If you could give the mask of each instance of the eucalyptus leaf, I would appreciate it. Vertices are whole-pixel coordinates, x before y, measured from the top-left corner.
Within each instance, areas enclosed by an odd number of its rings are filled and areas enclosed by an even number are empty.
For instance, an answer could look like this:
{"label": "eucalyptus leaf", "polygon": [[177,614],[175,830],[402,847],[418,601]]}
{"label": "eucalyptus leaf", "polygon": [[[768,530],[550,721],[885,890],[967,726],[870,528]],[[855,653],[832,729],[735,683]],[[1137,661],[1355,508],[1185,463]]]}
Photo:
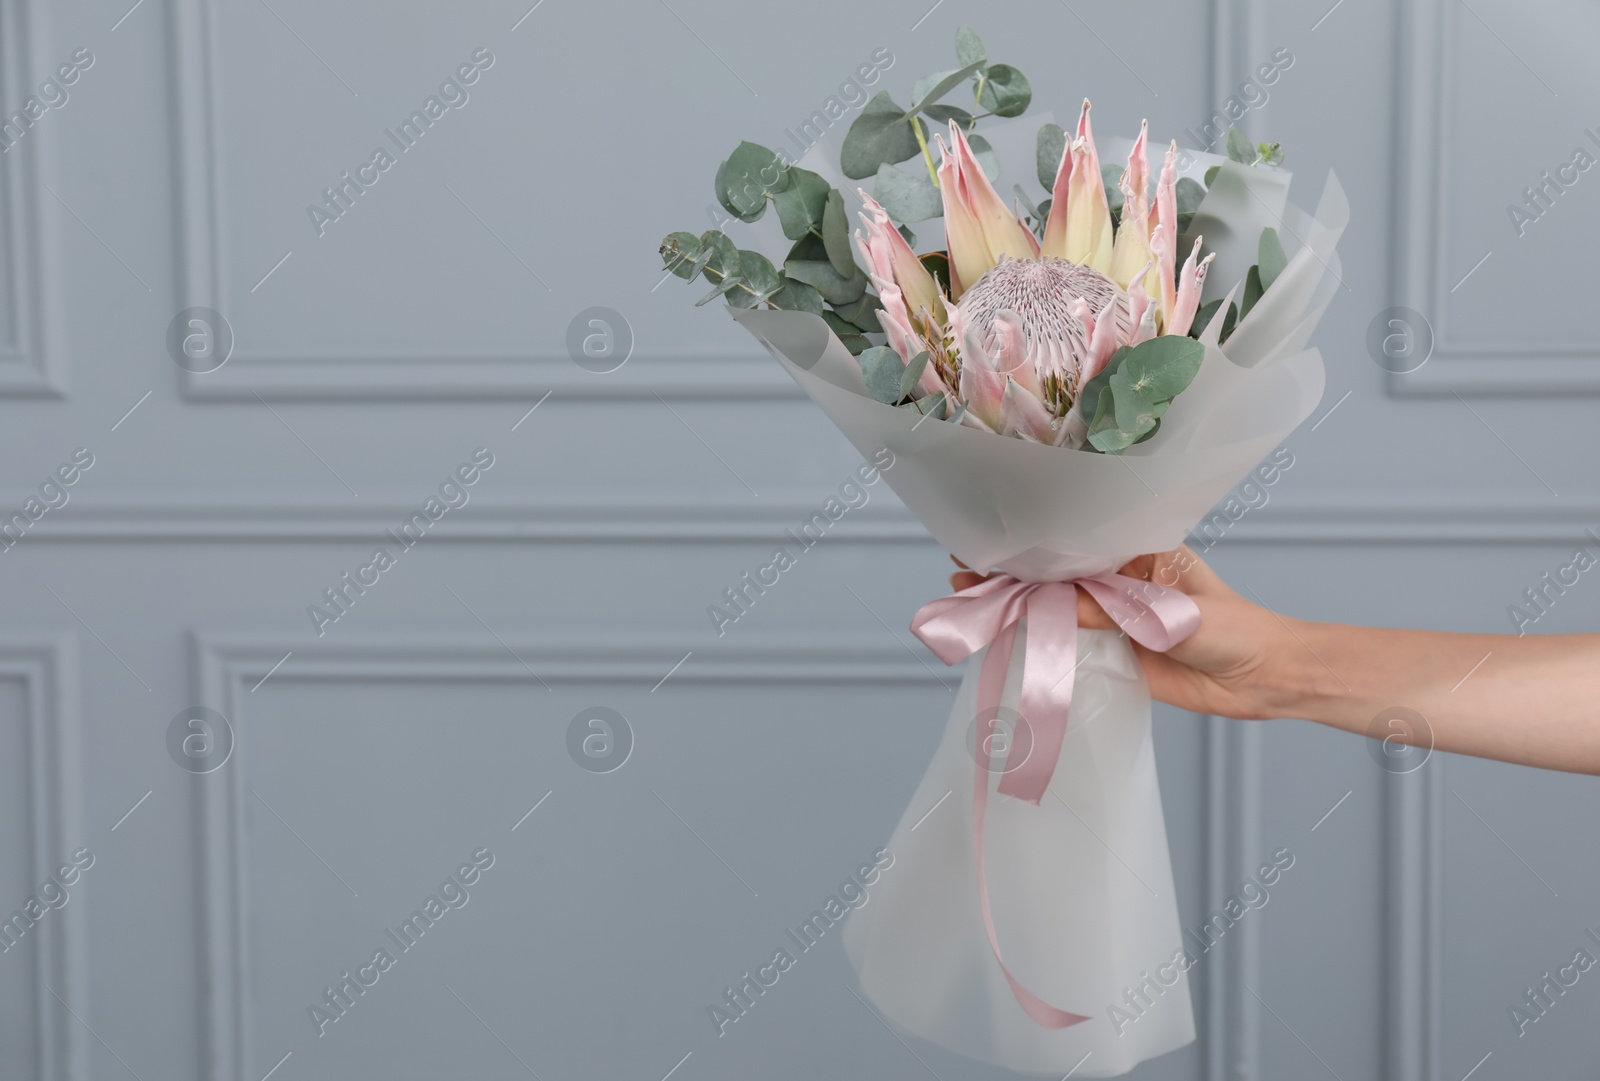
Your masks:
{"label": "eucalyptus leaf", "polygon": [[873,196],[896,222],[918,222],[939,217],[944,212],[940,189],[935,186],[924,170],[915,171],[888,164],[879,167],[874,187]]}
{"label": "eucalyptus leaf", "polygon": [[1204,175],[1204,183],[1208,189],[1214,182],[1215,178],[1221,169],[1221,165],[1215,165],[1208,168]]}
{"label": "eucalyptus leaf", "polygon": [[899,386],[900,397],[904,398],[909,396],[916,387],[921,376],[929,361],[929,354],[926,350],[916,354],[905,366]]}
{"label": "eucalyptus leaf", "polygon": [[1043,220],[1036,206],[1032,203],[1027,194],[1020,185],[1013,185],[1016,201],[1021,207],[1027,217],[1039,221]]}
{"label": "eucalyptus leaf", "polygon": [[1259,265],[1252,265],[1247,274],[1242,295],[1239,306],[1239,320],[1244,319],[1264,292]]}
{"label": "eucalyptus leaf", "polygon": [[1122,166],[1111,164],[1101,164],[1101,170],[1102,180],[1106,195],[1109,209],[1112,213],[1120,215],[1124,205],[1125,199],[1120,186],[1121,177],[1126,169]]}
{"label": "eucalyptus leaf", "polygon": [[957,28],[955,38],[955,48],[958,61],[964,65],[987,64],[987,52],[981,38],[970,25],[962,24]]}
{"label": "eucalyptus leaf", "polygon": [[887,346],[875,346],[864,351],[857,357],[869,394],[876,400],[885,404],[894,405],[903,397],[899,389],[905,366],[896,352]]}
{"label": "eucalyptus leaf", "polygon": [[932,415],[939,420],[945,419],[948,409],[948,403],[944,392],[939,391],[916,400],[915,405],[918,411],[924,415]]}
{"label": "eucalyptus leaf", "polygon": [[[1083,409],[1085,416],[1092,417],[1091,424],[1102,416],[1098,406],[1102,404],[1101,393],[1109,388],[1110,377],[1116,371],[1132,347],[1122,346],[1113,353],[1099,373],[1085,385],[1079,395],[1081,402],[1096,404],[1096,410]],[[1106,410],[1110,410],[1110,400],[1105,398],[1104,403]]]}
{"label": "eucalyptus leaf", "polygon": [[905,240],[907,245],[914,248],[917,242],[915,233],[904,224],[897,225],[897,230]]}
{"label": "eucalyptus leaf", "polygon": [[1259,275],[1263,292],[1269,288],[1286,266],[1287,260],[1283,247],[1275,229],[1266,226],[1262,232],[1258,247],[1258,257]]}
{"label": "eucalyptus leaf", "polygon": [[1189,177],[1182,177],[1177,180],[1175,186],[1175,197],[1176,209],[1179,215],[1192,214],[1197,211],[1206,194],[1206,190],[1200,183]]}
{"label": "eucalyptus leaf", "polygon": [[1113,411],[1117,427],[1126,433],[1131,433],[1130,443],[1151,429],[1157,417],[1158,402],[1141,392],[1129,371],[1126,363],[1122,368],[1111,376],[1109,385],[1113,396]]}
{"label": "eucalyptus leaf", "polygon": [[870,333],[882,333],[883,329],[877,313],[881,302],[876,294],[867,293],[854,303],[836,309],[841,317],[862,331]]}
{"label": "eucalyptus leaf", "polygon": [[1201,365],[1205,350],[1198,341],[1181,335],[1160,335],[1133,347],[1123,357],[1111,384],[1115,387],[1117,378],[1126,379],[1128,387],[1149,402],[1170,401],[1190,385]]}
{"label": "eucalyptus leaf", "polygon": [[1203,305],[1196,312],[1189,331],[1189,336],[1197,339],[1210,324],[1222,304],[1222,299],[1218,298]]}
{"label": "eucalyptus leaf", "polygon": [[1230,302],[1227,310],[1223,316],[1223,322],[1219,330],[1218,343],[1226,342],[1237,325],[1238,309],[1236,303]]}
{"label": "eucalyptus leaf", "polygon": [[920,148],[907,113],[894,103],[887,92],[883,91],[873,97],[851,125],[841,145],[841,167],[846,176],[852,179],[862,179],[874,175],[881,164],[902,162],[919,153]]}
{"label": "eucalyptus leaf", "polygon": [[824,320],[832,331],[842,340],[847,337],[860,335],[860,330],[832,310],[825,310],[822,314]]}
{"label": "eucalyptus leaf", "polygon": [[733,243],[725,234],[717,230],[708,230],[700,236],[701,251],[696,258],[696,264],[709,272],[708,281],[713,277],[719,279],[730,274],[737,274],[740,267],[740,259],[737,247]]}
{"label": "eucalyptus leaf", "polygon": [[824,210],[831,188],[826,179],[814,172],[792,166],[789,172],[790,182],[784,190],[776,194],[773,200],[785,237],[796,241],[808,233],[821,228]]}
{"label": "eucalyptus leaf", "polygon": [[942,104],[931,104],[922,110],[922,115],[938,123],[945,124],[954,121],[966,133],[970,133],[975,123],[972,113],[962,108],[940,103]]}
{"label": "eucalyptus leaf", "polygon": [[1226,140],[1226,155],[1231,160],[1248,165],[1254,164],[1258,159],[1257,151],[1239,127],[1233,126],[1229,130]]}
{"label": "eucalyptus leaf", "polygon": [[831,264],[841,277],[849,278],[859,273],[852,253],[848,221],[841,193],[836,189],[831,189],[828,194],[822,222],[822,237],[826,253]]}
{"label": "eucalyptus leaf", "polygon": [[765,300],[781,288],[782,282],[778,273],[770,261],[758,252],[740,249],[740,288],[728,293],[728,305],[737,308],[750,308]]}
{"label": "eucalyptus leaf", "polygon": [[714,180],[716,197],[725,210],[746,222],[757,221],[765,211],[767,198],[786,188],[789,182],[788,168],[770,149],[744,140],[719,167]]}
{"label": "eucalyptus leaf", "polygon": [[809,234],[794,245],[784,263],[784,271],[788,276],[813,286],[825,300],[836,307],[852,303],[860,299],[865,292],[868,284],[866,276],[853,266],[854,276],[843,276],[834,268],[822,239]]}
{"label": "eucalyptus leaf", "polygon": [[1059,124],[1046,123],[1039,129],[1036,139],[1036,165],[1037,177],[1041,186],[1047,191],[1053,191],[1058,174],[1066,149],[1066,132]]}
{"label": "eucalyptus leaf", "polygon": [[740,278],[736,275],[728,275],[709,293],[696,302],[696,306],[703,306],[718,297],[728,293],[740,284]]}
{"label": "eucalyptus leaf", "polygon": [[[936,73],[918,80],[912,91],[913,104],[906,112],[915,114],[936,102],[952,89],[980,71],[984,66],[982,61],[970,63],[958,69]],[[989,78],[993,78],[995,71],[1001,66],[989,69]],[[1003,115],[1019,115],[1015,113]]]}
{"label": "eucalyptus leaf", "polygon": [[691,233],[680,231],[668,235],[663,241],[659,249],[664,267],[680,278],[692,281],[700,271],[700,267],[696,266],[694,261],[700,250],[700,242],[698,237]]}
{"label": "eucalyptus leaf", "polygon": [[[1204,358],[1204,349],[1198,341],[1182,336],[1161,336],[1136,346],[1119,348],[1080,394],[1079,413],[1091,417],[1088,424],[1090,446],[1107,453],[1117,453],[1151,436],[1175,396],[1190,385]],[[1086,404],[1094,403],[1092,414]]]}
{"label": "eucalyptus leaf", "polygon": [[989,65],[986,72],[979,98],[980,105],[996,115],[1003,117],[1014,117],[1025,113],[1032,99],[1031,84],[1017,68],[1003,64]]}
{"label": "eucalyptus leaf", "polygon": [[822,297],[815,288],[803,282],[784,276],[779,290],[767,299],[771,307],[782,310],[803,311],[818,315],[825,315]]}

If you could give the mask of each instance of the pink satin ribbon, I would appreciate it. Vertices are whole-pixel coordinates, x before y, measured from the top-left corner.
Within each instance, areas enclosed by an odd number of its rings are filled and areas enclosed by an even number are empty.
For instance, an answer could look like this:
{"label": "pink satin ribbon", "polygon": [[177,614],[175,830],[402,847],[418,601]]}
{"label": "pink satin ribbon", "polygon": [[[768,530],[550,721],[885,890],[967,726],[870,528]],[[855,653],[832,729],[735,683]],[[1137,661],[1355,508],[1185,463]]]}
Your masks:
{"label": "pink satin ribbon", "polygon": [[[947,665],[957,664],[988,645],[979,675],[976,716],[995,724],[1020,619],[1028,617],[1017,732],[1030,736],[1026,760],[1013,768],[1008,761],[997,790],[1038,806],[1050,784],[1066,733],[1077,664],[1077,588],[1085,589],[1128,636],[1150,649],[1165,652],[1198,629],[1201,613],[1186,594],[1154,583],[1110,572],[1061,582],[1030,583],[1002,574],[923,606],[914,617],[910,629]],[[1027,989],[1012,974],[1001,956],[986,883],[984,829],[990,772],[988,736],[980,731],[975,740],[976,767],[973,806],[973,825],[980,908],[991,949],[1015,997],[1027,1015],[1042,1027],[1061,1030],[1090,1018],[1056,1008]],[[1020,745],[1014,740],[1008,755]]]}

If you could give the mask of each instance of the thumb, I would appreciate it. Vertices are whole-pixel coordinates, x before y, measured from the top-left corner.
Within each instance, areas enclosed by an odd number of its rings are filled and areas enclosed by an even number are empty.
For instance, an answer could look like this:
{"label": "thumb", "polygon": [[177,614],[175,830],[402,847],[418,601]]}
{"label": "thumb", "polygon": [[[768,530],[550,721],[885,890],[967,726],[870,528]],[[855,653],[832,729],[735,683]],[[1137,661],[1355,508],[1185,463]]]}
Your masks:
{"label": "thumb", "polygon": [[1077,588],[1077,615],[1079,627],[1102,630],[1120,630],[1119,626],[1108,616],[1100,605],[1087,590]]}

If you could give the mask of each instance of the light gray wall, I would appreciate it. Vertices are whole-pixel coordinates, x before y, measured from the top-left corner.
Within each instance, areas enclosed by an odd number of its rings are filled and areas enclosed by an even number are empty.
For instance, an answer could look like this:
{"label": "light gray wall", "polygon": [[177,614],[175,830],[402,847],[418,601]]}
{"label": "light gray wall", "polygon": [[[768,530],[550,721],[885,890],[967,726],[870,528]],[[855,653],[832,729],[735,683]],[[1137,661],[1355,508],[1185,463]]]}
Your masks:
{"label": "light gray wall", "polygon": [[[1302,617],[1505,632],[1508,609],[1600,521],[1592,415],[1600,374],[1591,321],[1600,178],[1587,173],[1519,237],[1505,209],[1600,125],[1590,53],[1600,19],[1591,5],[1434,0],[993,5],[660,3],[311,4],[305,0],[122,0],[69,5],[9,0],[0,9],[0,103],[8,114],[81,47],[95,62],[0,162],[0,435],[6,515],[83,446],[94,465],[0,560],[0,913],[21,905],[73,851],[94,853],[65,903],[0,959],[0,1073],[42,1079],[436,1077],[649,1078],[990,1077],[996,1074],[912,1040],[917,1060],[855,999],[837,946],[814,950],[722,1038],[705,1010],[886,837],[928,760],[955,682],[903,629],[916,606],[942,591],[948,564],[882,486],[720,639],[704,610],[829,496],[856,465],[848,446],[725,316],[660,274],[654,245],[668,230],[705,228],[714,165],[742,136],[775,144],[877,47],[892,51],[891,89],[948,64],[954,26],[970,20],[1060,116],[1091,93],[1102,133],[1198,128],[1279,47],[1296,59],[1244,125],[1285,142],[1305,200],[1331,166],[1352,197],[1342,292],[1317,336],[1329,365],[1327,413],[1288,440],[1295,465],[1210,555],[1231,581]],[[1436,755],[1412,773],[1380,769],[1367,742],[1290,722],[1251,725],[1165,713],[1157,720],[1164,793],[1185,925],[1198,925],[1276,848],[1290,847],[1295,867],[1196,969],[1202,1039],[1138,1077],[1591,1077],[1600,974],[1587,975],[1520,1037],[1506,1010],[1600,926],[1600,873],[1586,856],[1599,801],[1589,780]],[[319,1038],[305,1010],[479,848],[496,857],[470,895]],[[305,612],[480,446],[495,458],[470,495],[319,638]],[[456,109],[319,237],[305,209],[481,47],[495,59]],[[190,375],[167,354],[168,325],[189,306],[220,310],[237,340],[224,368]],[[1392,379],[1368,356],[1369,325],[1392,304],[1413,308],[1437,342],[1421,370]],[[568,325],[592,305],[620,313],[636,345],[623,369],[594,375],[568,357]],[[199,705],[225,714],[235,746],[215,772],[185,773],[167,747],[174,716]],[[567,752],[572,719],[599,705],[628,719],[633,751],[614,773],[586,773]],[[1584,578],[1534,627],[1538,634],[1592,628],[1595,584]]]}

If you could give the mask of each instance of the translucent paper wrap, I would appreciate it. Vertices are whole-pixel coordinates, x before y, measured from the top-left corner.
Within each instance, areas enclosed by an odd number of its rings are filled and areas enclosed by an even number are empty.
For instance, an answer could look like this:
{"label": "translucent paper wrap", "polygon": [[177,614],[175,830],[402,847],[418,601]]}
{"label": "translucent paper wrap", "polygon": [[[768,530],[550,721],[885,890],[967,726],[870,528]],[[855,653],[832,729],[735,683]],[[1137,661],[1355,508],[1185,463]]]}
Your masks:
{"label": "translucent paper wrap", "polygon": [[[979,913],[973,832],[977,676],[984,652],[972,656],[934,759],[888,843],[897,867],[877,888],[873,904],[850,914],[841,937],[865,996],[892,1025],[954,1051],[1023,1073],[1115,1076],[1195,1038],[1184,955],[1151,738],[1149,696],[1132,649],[1117,633],[1082,630],[1068,732],[1046,796],[1037,806],[995,792],[1004,764],[993,765],[986,827],[987,877],[1001,951],[1020,982],[1053,1005],[1091,1019],[1058,1031],[1039,1026],[1020,1009],[991,951]],[[975,570],[1001,570],[1025,581],[1058,581],[1117,569],[1135,555],[1175,548],[1214,505],[1316,407],[1324,385],[1322,358],[1305,343],[1340,283],[1335,246],[1349,216],[1342,189],[1330,174],[1315,217],[1287,205],[1282,172],[1225,163],[1196,216],[1193,231],[1224,240],[1209,281],[1238,284],[1254,257],[1254,238],[1271,225],[1292,253],[1286,269],[1221,348],[1216,343],[1220,318],[1204,332],[1205,358],[1194,381],[1172,404],[1155,436],[1117,456],[1033,444],[886,406],[868,397],[857,363],[820,316],[762,309],[733,312],[866,458],[887,446],[896,463],[882,476],[938,542]],[[1027,627],[1025,616],[1008,669],[1001,710],[1016,708]],[[1162,993],[1132,1022],[1126,992],[1156,977]]]}

